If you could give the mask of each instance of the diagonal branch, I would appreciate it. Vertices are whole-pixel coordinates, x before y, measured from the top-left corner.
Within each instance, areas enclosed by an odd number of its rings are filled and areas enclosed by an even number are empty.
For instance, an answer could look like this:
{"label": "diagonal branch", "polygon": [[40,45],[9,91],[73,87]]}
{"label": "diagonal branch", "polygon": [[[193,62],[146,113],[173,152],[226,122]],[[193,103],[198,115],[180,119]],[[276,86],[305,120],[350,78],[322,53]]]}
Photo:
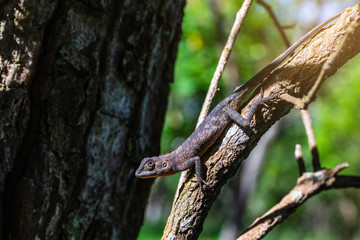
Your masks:
{"label": "diagonal branch", "polygon": [[[199,236],[205,219],[210,208],[220,192],[222,187],[228,179],[234,175],[241,163],[248,155],[263,134],[280,118],[285,115],[293,108],[292,104],[285,101],[279,100],[258,108],[251,122],[251,128],[241,128],[233,124],[229,125],[210,148],[202,157],[204,164],[204,176],[209,185],[208,189],[202,191],[198,188],[193,188],[197,185],[191,181],[195,179],[192,174],[192,179],[186,182],[181,190],[177,199],[174,203],[173,208],[164,231],[163,239],[170,239],[175,237],[179,239],[193,239]],[[254,100],[258,98],[262,91],[265,97],[280,89],[296,96],[302,96],[306,94],[314,83],[321,69],[322,63],[334,54],[348,24],[354,20],[355,24],[354,31],[348,38],[346,43],[348,47],[343,49],[327,73],[327,78],[333,74],[350,59],[360,52],[360,13],[352,8],[344,11],[337,22],[326,28],[316,36],[302,49],[268,77],[266,81],[254,93],[241,110],[241,115],[246,116]]]}
{"label": "diagonal branch", "polygon": [[273,21],[275,26],[278,30],[284,42],[287,47],[291,47],[289,46],[291,45],[285,33],[283,28],[277,18],[273,11],[271,6],[267,3],[262,0],[257,0],[258,4],[262,5],[268,13],[271,18]]}
{"label": "diagonal branch", "polygon": [[240,31],[241,27],[252,2],[252,0],[246,0],[243,4],[239,11],[237,12],[235,21],[232,28],[227,41],[222,52],[217,66],[210,84],[210,86],[203,105],[198,121],[197,126],[204,120],[209,111],[210,105],[214,97],[219,84],[220,79],[224,71],[232,50],[234,44],[237,36]]}
{"label": "diagonal branch", "polygon": [[296,209],[302,205],[306,201],[313,196],[323,191],[338,188],[347,188],[351,187],[356,188],[360,188],[360,176],[338,176],[337,174],[349,165],[347,163],[343,163],[332,169],[322,169],[313,173],[306,172],[298,179],[295,187],[277,204],[266,213],[255,221],[237,240],[250,239],[261,239],[272,229],[277,225],[283,221],[289,216],[296,211]]}

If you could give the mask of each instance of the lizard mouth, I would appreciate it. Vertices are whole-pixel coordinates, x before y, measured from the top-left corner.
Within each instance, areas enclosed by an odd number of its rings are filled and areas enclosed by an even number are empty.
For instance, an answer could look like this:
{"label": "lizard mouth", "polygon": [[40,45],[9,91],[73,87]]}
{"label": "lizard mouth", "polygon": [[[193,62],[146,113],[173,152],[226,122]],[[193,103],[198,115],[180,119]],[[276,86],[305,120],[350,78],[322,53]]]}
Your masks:
{"label": "lizard mouth", "polygon": [[135,174],[135,176],[142,179],[155,178],[155,176],[144,176]]}
{"label": "lizard mouth", "polygon": [[143,178],[144,177],[142,173],[141,174],[141,169],[137,169],[135,172],[135,176],[139,178]]}
{"label": "lizard mouth", "polygon": [[158,176],[154,176],[154,173],[147,172],[145,171],[146,172],[141,172],[141,170],[139,169],[135,172],[135,176],[138,178],[146,179],[147,178],[154,178]]}
{"label": "lizard mouth", "polygon": [[144,170],[142,164],[135,172],[135,176],[138,178],[153,178],[157,176],[154,176],[154,173],[149,171]]}

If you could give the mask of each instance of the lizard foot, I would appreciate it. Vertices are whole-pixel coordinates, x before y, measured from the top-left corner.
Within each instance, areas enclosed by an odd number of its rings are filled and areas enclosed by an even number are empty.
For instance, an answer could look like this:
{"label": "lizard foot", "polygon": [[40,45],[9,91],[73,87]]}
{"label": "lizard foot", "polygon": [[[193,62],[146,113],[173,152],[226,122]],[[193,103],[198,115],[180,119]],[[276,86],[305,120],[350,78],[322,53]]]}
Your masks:
{"label": "lizard foot", "polygon": [[208,188],[211,186],[207,183],[207,182],[202,179],[198,179],[194,180],[192,179],[189,181],[197,183],[196,186],[192,187],[191,189],[192,191],[196,189],[198,186],[201,190],[206,188],[204,188],[205,185],[207,189]]}

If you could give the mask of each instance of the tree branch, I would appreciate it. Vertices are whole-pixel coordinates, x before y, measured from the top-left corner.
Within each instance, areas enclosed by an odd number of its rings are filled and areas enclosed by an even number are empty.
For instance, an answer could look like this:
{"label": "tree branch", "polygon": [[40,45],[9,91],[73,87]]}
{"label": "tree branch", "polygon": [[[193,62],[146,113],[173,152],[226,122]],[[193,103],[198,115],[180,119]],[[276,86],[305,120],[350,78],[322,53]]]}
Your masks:
{"label": "tree branch", "polygon": [[267,3],[262,0],[257,0],[258,4],[262,5],[268,13],[271,18],[272,19],[275,26],[278,30],[283,40],[285,45],[288,47],[292,46],[291,45],[285,33],[283,28],[277,18],[273,11],[271,6]]}
{"label": "tree branch", "polygon": [[[213,145],[202,157],[205,167],[203,176],[209,185],[209,189],[202,190],[195,188],[196,184],[192,182],[195,178],[190,179],[186,182],[181,190],[170,215],[164,232],[163,239],[169,239],[175,237],[179,239],[195,239],[200,233],[205,219],[209,210],[226,181],[233,176],[243,160],[245,159],[264,133],[280,118],[288,113],[294,107],[290,103],[280,100],[258,108],[251,122],[252,128],[241,128],[234,124],[229,125]],[[326,28],[316,36],[281,67],[274,71],[260,87],[266,96],[277,90],[281,89],[297,97],[305,95],[314,83],[321,69],[322,65],[336,50],[339,43],[343,38],[345,29],[352,20],[356,22],[353,33],[348,38],[346,43],[348,47],[343,49],[328,72],[326,78],[334,74],[343,64],[360,52],[360,26],[359,19],[360,13],[351,8],[344,11],[337,22]],[[257,90],[245,104],[240,112],[245,117],[253,101],[259,97],[260,90]]]}
{"label": "tree branch", "polygon": [[227,41],[222,52],[217,66],[210,84],[210,86],[203,105],[198,121],[197,126],[204,120],[208,113],[212,101],[214,97],[219,84],[220,79],[224,71],[232,50],[235,41],[237,36],[240,31],[242,24],[249,9],[252,2],[252,0],[246,0],[243,4],[239,11],[237,12],[236,17]]}
{"label": "tree branch", "polygon": [[321,169],[319,153],[317,147],[315,136],[312,126],[311,118],[308,109],[303,109],[299,112],[301,112],[301,114],[306,133],[308,140],[309,149],[310,149],[312,156],[312,163],[314,171],[320,170]]}
{"label": "tree branch", "polygon": [[277,204],[261,217],[255,220],[255,222],[236,240],[253,239],[261,239],[272,229],[277,225],[283,221],[289,216],[296,211],[296,209],[302,205],[306,201],[313,196],[325,190],[328,190],[336,188],[350,188],[348,187],[360,188],[360,176],[337,176],[338,173],[349,165],[346,162],[337,166],[333,169],[324,169],[314,172],[315,173],[306,172],[298,179],[295,187]]}

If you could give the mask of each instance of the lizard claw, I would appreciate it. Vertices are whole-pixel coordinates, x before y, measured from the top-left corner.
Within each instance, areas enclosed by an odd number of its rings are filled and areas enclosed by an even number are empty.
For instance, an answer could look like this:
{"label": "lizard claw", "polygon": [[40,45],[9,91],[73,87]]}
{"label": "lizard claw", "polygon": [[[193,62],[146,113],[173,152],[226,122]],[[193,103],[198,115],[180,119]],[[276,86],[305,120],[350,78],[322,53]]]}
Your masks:
{"label": "lizard claw", "polygon": [[283,93],[287,90],[283,88],[281,89],[276,91],[270,95],[271,98],[276,97],[283,94]]}
{"label": "lizard claw", "polygon": [[207,183],[207,182],[202,179],[198,179],[194,180],[192,179],[189,181],[197,183],[195,187],[194,185],[193,189],[192,187],[191,190],[195,190],[197,187],[198,185],[201,190],[204,189],[204,186],[209,187],[211,186]]}
{"label": "lizard claw", "polygon": [[269,108],[269,105],[264,102],[264,103],[261,104],[263,105],[268,108]]}
{"label": "lizard claw", "polygon": [[261,93],[259,94],[261,99],[263,97],[263,93],[264,93],[263,87],[261,87],[260,92]]}

